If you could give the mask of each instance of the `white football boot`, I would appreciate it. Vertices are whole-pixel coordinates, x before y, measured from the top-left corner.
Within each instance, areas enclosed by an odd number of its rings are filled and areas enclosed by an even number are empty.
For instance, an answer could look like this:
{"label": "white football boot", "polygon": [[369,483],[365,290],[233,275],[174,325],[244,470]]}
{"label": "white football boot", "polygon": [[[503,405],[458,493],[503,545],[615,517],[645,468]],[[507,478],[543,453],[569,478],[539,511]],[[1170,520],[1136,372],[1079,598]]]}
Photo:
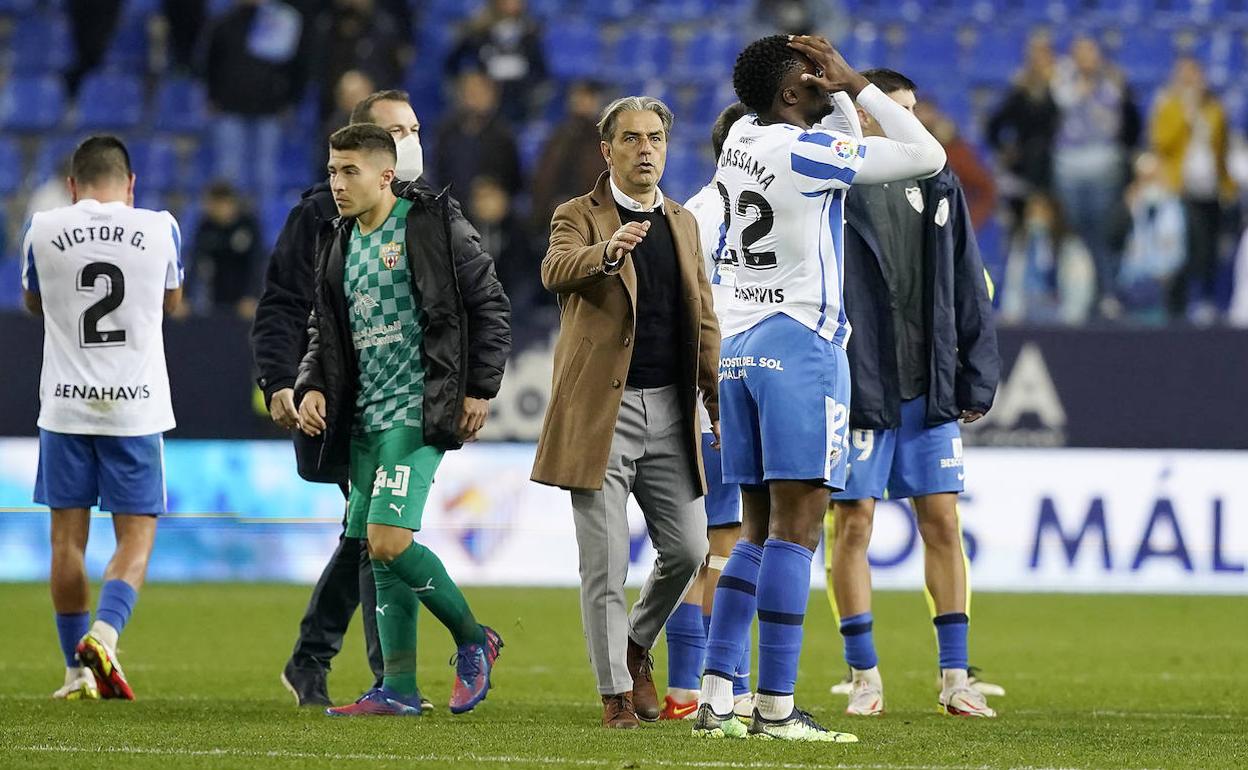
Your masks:
{"label": "white football boot", "polygon": [[98,700],[100,696],[94,676],[90,670],[84,667],[66,668],[66,673],[64,685],[52,694],[52,698],[67,700]]}
{"label": "white football boot", "polygon": [[942,688],[939,698],[939,708],[942,712],[950,715],[980,718],[992,718],[998,715],[987,704],[985,695],[970,684],[966,669],[944,669],[942,673]]}
{"label": "white football boot", "polygon": [[845,714],[853,716],[878,716],[884,714],[884,701],[882,680],[877,666],[867,670],[852,669],[852,687],[848,699],[848,703]]}

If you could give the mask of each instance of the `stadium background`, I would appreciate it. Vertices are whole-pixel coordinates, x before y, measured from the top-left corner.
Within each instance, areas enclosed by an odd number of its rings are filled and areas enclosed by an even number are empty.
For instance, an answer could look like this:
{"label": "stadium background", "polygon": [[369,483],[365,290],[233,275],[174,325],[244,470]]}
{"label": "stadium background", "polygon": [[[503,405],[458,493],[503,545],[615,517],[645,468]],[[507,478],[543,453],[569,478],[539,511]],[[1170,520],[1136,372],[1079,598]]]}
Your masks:
{"label": "stadium background", "polygon": [[[1060,57],[1079,34],[1100,40],[1106,60],[1123,72],[1143,125],[1131,155],[1147,150],[1149,115],[1178,54],[1197,56],[1226,111],[1233,136],[1232,166],[1242,170],[1248,77],[1248,4],[1230,0],[799,2],[683,0],[532,0],[519,6],[515,52],[504,60],[473,36],[482,3],[452,0],[265,3],[272,15],[245,44],[292,65],[288,104],[242,118],[243,144],[222,133],[226,110],[213,108],[206,83],[214,78],[214,31],[245,2],[0,0],[0,217],[5,235],[0,274],[0,331],[7,363],[0,391],[0,580],[41,580],[48,564],[46,514],[31,506],[41,324],[21,314],[18,252],[25,213],[56,200],[66,153],[90,131],[115,131],[129,142],[138,176],[137,205],[173,210],[186,234],[190,300],[165,329],[178,426],[168,441],[171,517],[162,524],[152,568],[153,580],[312,580],[338,533],[339,492],[298,481],[289,445],[267,419],[253,384],[247,330],[268,249],[301,190],[317,180],[323,136],[343,118],[333,96],[343,73],[397,73],[374,87],[406,87],[421,122],[428,175],[460,197],[491,240],[516,308],[516,350],[487,437],[445,463],[423,534],[466,583],[576,584],[575,551],[565,495],[526,482],[548,387],[554,311],[537,284],[537,265],[544,248],[538,186],[546,143],[562,129],[581,81],[593,80],[592,100],[643,92],[665,98],[678,116],[662,188],[684,200],[711,176],[708,125],[731,99],[731,65],[742,44],[763,31],[810,24],[835,39],[854,66],[892,66],[910,75],[954,125],[988,182],[978,237],[999,296],[1010,289],[1009,183],[985,129],[1007,92],[1033,34],[1045,30]],[[1234,267],[1239,204],[1228,199],[1214,282],[1190,313],[1088,318],[1075,325],[1006,318],[1001,330],[1005,377],[995,410],[967,436],[966,526],[980,589],[1248,593],[1248,493],[1241,481],[1248,466],[1248,411],[1242,408],[1242,383],[1248,380],[1248,333],[1236,327],[1235,298],[1248,277]],[[903,503],[885,505],[872,553],[882,587],[917,587],[923,574],[915,530]],[[204,241],[213,195],[241,201],[216,231],[255,237],[248,262],[215,261]],[[501,100],[481,139],[463,136],[463,105],[480,96],[477,66],[501,86]],[[343,23],[380,35],[393,46],[334,47]],[[70,22],[84,7],[117,10],[79,39]],[[107,525],[94,527],[89,564],[97,575],[112,545]],[[480,169],[460,162],[482,143],[514,145],[516,169],[506,153],[481,152]],[[634,565],[643,571],[650,556],[641,517],[635,517]],[[234,295],[217,283],[226,270],[241,277]]]}

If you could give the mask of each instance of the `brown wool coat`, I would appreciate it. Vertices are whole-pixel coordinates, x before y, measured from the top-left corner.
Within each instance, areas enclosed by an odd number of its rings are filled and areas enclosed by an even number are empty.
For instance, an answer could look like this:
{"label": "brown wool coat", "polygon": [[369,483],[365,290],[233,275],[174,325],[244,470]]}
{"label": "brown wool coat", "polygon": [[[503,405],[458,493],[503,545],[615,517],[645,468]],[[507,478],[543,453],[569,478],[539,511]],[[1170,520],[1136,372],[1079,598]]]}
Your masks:
{"label": "brown wool coat", "polygon": [[[549,248],[541,266],[544,287],[560,295],[561,326],[554,354],[553,387],[538,445],[532,481],[571,489],[600,489],[606,472],[611,443],[631,360],[636,310],[637,276],[630,257],[612,274],[603,267],[606,244],[622,223],[605,172],[592,192],[560,205],[553,215]],[[699,389],[713,421],[719,421],[717,388],[720,335],[704,265],[695,216],[670,199],[665,199],[664,211],[675,242],[684,311],[681,328],[673,330],[673,344],[680,345],[680,395],[684,409],[692,470],[705,494],[696,401]]]}

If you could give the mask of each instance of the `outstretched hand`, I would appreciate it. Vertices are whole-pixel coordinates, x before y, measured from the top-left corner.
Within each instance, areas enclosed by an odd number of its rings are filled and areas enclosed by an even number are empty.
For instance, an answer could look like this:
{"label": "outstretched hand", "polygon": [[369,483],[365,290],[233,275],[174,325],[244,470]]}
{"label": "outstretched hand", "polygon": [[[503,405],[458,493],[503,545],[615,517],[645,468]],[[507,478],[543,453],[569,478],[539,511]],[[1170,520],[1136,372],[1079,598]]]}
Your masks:
{"label": "outstretched hand", "polygon": [[817,69],[815,74],[802,74],[802,82],[813,83],[831,93],[844,91],[854,98],[868,85],[868,81],[848,64],[844,58],[827,39],[821,36],[800,35],[790,37],[789,46],[811,59]]}

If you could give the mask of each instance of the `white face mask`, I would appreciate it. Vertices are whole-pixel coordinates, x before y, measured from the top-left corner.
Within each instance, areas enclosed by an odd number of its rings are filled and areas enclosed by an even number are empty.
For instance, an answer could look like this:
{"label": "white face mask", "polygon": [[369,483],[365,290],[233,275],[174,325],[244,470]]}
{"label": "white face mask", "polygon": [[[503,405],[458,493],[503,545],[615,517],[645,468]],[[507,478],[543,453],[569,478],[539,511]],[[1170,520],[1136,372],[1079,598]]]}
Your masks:
{"label": "white face mask", "polygon": [[396,178],[402,181],[416,181],[423,173],[423,153],[418,134],[412,133],[397,142],[396,146],[397,156],[395,167]]}

